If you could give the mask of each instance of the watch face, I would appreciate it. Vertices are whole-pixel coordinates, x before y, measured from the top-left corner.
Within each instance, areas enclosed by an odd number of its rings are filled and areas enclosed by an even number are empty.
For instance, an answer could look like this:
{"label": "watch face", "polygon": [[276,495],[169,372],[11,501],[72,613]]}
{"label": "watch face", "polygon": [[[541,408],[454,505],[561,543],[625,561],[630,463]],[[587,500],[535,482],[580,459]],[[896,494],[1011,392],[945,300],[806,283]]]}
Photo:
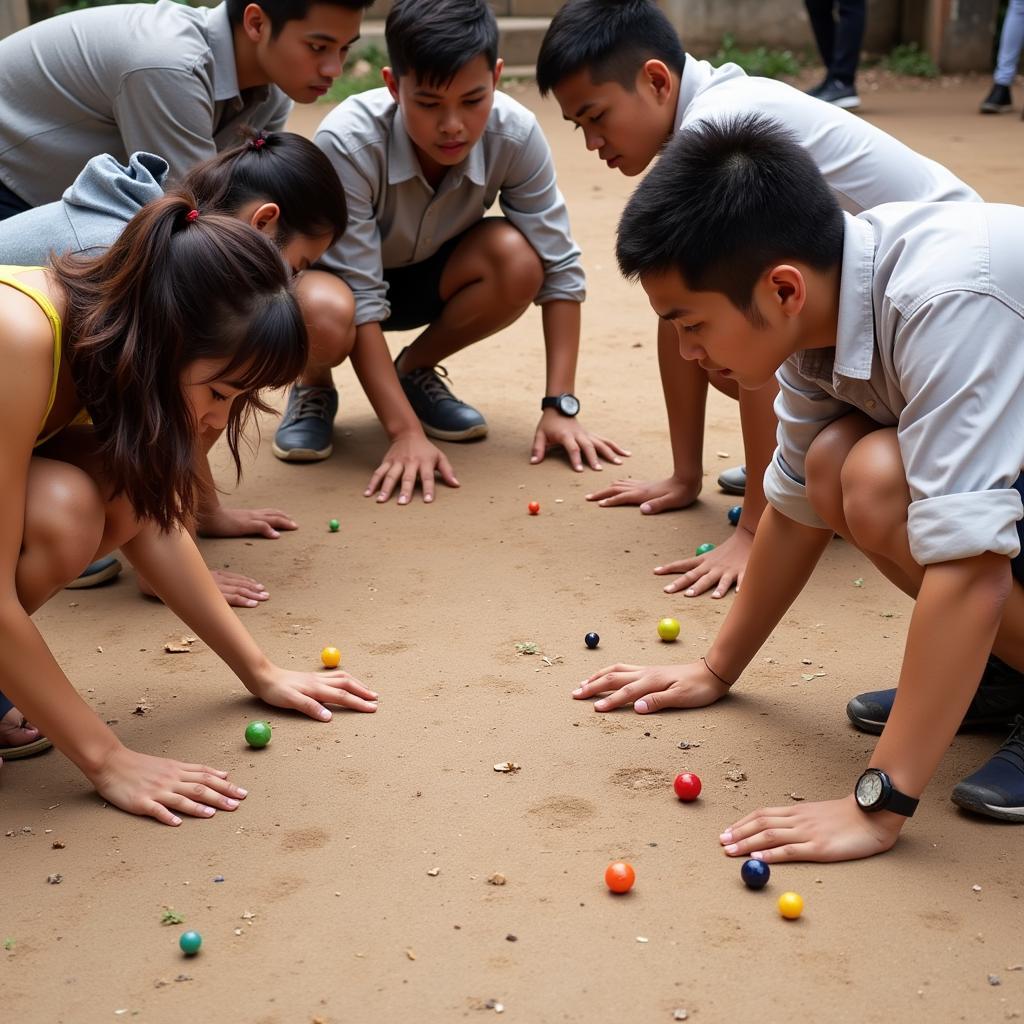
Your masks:
{"label": "watch face", "polygon": [[858,782],[855,794],[858,804],[862,807],[870,807],[877,803],[881,797],[883,788],[881,777],[876,772],[866,772]]}
{"label": "watch face", "polygon": [[559,408],[562,413],[569,416],[574,416],[579,412],[580,404],[578,400],[574,395],[569,394],[565,394],[559,397]]}

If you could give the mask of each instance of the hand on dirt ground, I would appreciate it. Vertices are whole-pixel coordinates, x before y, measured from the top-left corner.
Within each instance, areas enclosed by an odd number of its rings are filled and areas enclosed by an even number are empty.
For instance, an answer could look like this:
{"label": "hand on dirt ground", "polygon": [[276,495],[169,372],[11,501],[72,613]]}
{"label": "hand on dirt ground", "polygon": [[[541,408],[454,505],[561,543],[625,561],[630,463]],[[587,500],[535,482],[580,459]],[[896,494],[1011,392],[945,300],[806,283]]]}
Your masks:
{"label": "hand on dirt ground", "polygon": [[[210,569],[211,575],[215,583],[229,605],[241,608],[251,608],[269,599],[269,593],[262,584],[250,577],[223,569]],[[145,595],[159,599],[159,596],[144,577],[137,575],[137,583],[140,591]]]}
{"label": "hand on dirt ground", "polygon": [[769,863],[801,861],[828,862],[860,859],[884,852],[894,846],[906,817],[885,811],[867,813],[860,811],[852,794],[841,799],[757,810],[739,820],[719,837],[727,856],[749,857]]}
{"label": "hand on dirt ground", "polygon": [[346,672],[334,670],[313,673],[292,671],[272,666],[266,677],[249,686],[251,692],[266,703],[278,707],[296,710],[319,721],[329,721],[332,716],[326,705],[362,712],[376,712],[378,695]]}
{"label": "hand on dirt ground", "polygon": [[197,520],[197,531],[201,536],[212,537],[233,537],[260,536],[276,540],[280,535],[279,530],[289,531],[297,529],[297,523],[284,512],[277,509],[240,509],[228,508],[219,506],[199,516]]}
{"label": "hand on dirt ground", "polygon": [[612,507],[624,505],[639,505],[643,514],[656,514],[664,511],[687,508],[696,501],[701,489],[701,479],[699,474],[693,481],[684,481],[674,476],[658,481],[643,481],[630,478],[617,480],[605,489],[585,495],[587,501],[596,501],[600,507]]}
{"label": "hand on dirt ground", "polygon": [[610,694],[594,703],[595,711],[608,711],[633,703],[635,712],[645,714],[667,708],[695,708],[709,705],[725,696],[730,688],[709,672],[702,661],[685,665],[646,667],[618,664],[603,669],[591,676],[572,692],[574,699],[585,699],[604,693]]}
{"label": "hand on dirt ground", "polygon": [[235,810],[247,792],[227,780],[227,773],[204,765],[186,763],[143,754],[118,746],[98,770],[86,774],[101,796],[110,803],[130,813],[154,818],[167,825],[181,825],[181,816],[210,817],[218,810]]}
{"label": "hand on dirt ground", "polygon": [[589,431],[574,417],[567,417],[552,409],[548,409],[543,412],[534,437],[530,461],[533,465],[543,461],[549,448],[559,446],[563,448],[573,469],[578,472],[583,472],[584,462],[598,472],[603,468],[600,459],[620,465],[622,461],[621,456],[629,457],[631,453],[614,442]]}
{"label": "hand on dirt ground", "polygon": [[442,481],[450,487],[457,488],[460,484],[446,455],[420,432],[396,438],[390,446],[381,463],[374,472],[364,493],[368,497],[377,492],[377,502],[387,502],[397,485],[399,494],[397,505],[405,505],[410,502],[418,479],[421,484],[424,502],[431,503],[435,496],[435,472],[440,475]]}
{"label": "hand on dirt ground", "polygon": [[664,591],[671,594],[681,591],[688,597],[695,597],[710,591],[712,599],[726,596],[733,585],[739,592],[752,547],[753,535],[740,524],[733,535],[706,554],[682,559],[654,569],[656,575],[683,573],[680,577],[664,587]]}

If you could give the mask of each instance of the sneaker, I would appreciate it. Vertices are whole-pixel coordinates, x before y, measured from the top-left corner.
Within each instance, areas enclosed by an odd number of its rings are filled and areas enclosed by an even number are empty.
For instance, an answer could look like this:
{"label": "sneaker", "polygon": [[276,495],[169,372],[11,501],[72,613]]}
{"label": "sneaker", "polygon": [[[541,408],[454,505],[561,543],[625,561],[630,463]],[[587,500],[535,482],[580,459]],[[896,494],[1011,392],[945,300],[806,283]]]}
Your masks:
{"label": "sneaker", "polygon": [[[996,657],[990,655],[980,682],[977,692],[968,709],[958,732],[1000,729],[1012,724],[1015,716],[1024,712],[1024,676]],[[855,727],[863,732],[878,734],[882,732],[891,711],[896,692],[896,688],[887,690],[864,693],[850,700],[847,706],[847,715]]]}
{"label": "sneaker", "polygon": [[[488,430],[486,421],[479,411],[455,397],[442,378],[448,378],[448,373],[442,366],[430,368],[420,368],[405,374],[399,374],[398,379],[409,402],[422,424],[426,434],[437,439],[451,441],[466,441],[485,437]],[[404,348],[395,361],[397,372],[397,364],[405,350]]]}
{"label": "sneaker", "polygon": [[333,423],[338,410],[338,392],[332,387],[311,386],[295,384],[291,390],[285,412],[275,435],[272,449],[275,456],[284,461],[309,462],[320,461],[329,457],[333,450]]}
{"label": "sneaker", "polygon": [[820,98],[821,93],[824,91],[829,84],[829,80],[827,76],[821,80],[821,82],[814,86],[805,90],[805,94],[814,98]]}
{"label": "sneaker", "polygon": [[980,112],[984,114],[995,114],[1010,110],[1012,106],[1012,98],[1009,86],[993,84],[991,91],[980,105]]}
{"label": "sneaker", "polygon": [[114,555],[110,555],[93,562],[87,566],[77,578],[66,585],[65,589],[84,589],[94,587],[116,578],[122,570],[122,563]]}
{"label": "sneaker", "polygon": [[745,494],[746,482],[746,466],[738,466],[731,469],[726,470],[719,475],[717,482],[721,490],[726,494],[742,496]]}
{"label": "sneaker", "polygon": [[1018,715],[1012,732],[1004,744],[986,764],[962,781],[954,789],[951,798],[958,806],[979,814],[1006,821],[1024,823],[1024,715]]}
{"label": "sneaker", "polygon": [[861,102],[854,86],[831,79],[817,92],[817,98],[823,101],[844,109],[850,110],[860,108]]}

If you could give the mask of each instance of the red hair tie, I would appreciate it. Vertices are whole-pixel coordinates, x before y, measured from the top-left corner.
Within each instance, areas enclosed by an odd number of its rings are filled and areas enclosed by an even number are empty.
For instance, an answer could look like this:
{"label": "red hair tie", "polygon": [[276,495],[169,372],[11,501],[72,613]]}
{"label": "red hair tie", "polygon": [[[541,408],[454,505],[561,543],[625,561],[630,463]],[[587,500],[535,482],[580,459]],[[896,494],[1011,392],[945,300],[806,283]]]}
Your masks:
{"label": "red hair tie", "polygon": [[253,142],[254,148],[258,149],[263,147],[265,143],[266,139],[263,137],[257,137]]}
{"label": "red hair tie", "polygon": [[199,217],[199,211],[196,209],[191,209],[186,215],[186,220],[188,223],[192,223],[196,221]]}

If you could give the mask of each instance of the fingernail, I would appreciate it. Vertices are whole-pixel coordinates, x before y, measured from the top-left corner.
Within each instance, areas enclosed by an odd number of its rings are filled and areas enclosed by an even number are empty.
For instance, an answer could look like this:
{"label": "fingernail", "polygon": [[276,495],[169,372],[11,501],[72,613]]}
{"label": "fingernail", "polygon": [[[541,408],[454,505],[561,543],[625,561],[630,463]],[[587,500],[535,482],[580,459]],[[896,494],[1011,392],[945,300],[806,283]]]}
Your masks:
{"label": "fingernail", "polygon": [[720,840],[724,843],[732,843],[732,834],[730,830],[727,830],[720,835]]}
{"label": "fingernail", "polygon": [[215,809],[210,807],[204,807],[202,813],[206,816],[213,816],[215,813]]}
{"label": "fingernail", "polygon": [[585,496],[585,500],[591,500],[593,496],[592,494],[586,494]]}
{"label": "fingernail", "polygon": [[731,854],[737,852],[738,848],[738,844],[730,844],[725,847],[726,852]]}
{"label": "fingernail", "polygon": [[690,597],[695,596],[695,589],[691,588],[685,591],[685,595]]}
{"label": "fingernail", "polygon": [[254,607],[257,605],[257,601],[250,599],[251,600],[247,600],[246,605],[249,607]]}
{"label": "fingernail", "polygon": [[324,708],[319,715],[320,720],[325,721],[329,721],[332,716],[330,711]]}
{"label": "fingernail", "polygon": [[649,503],[643,503],[640,507],[641,512],[645,514],[650,513],[651,507]]}
{"label": "fingernail", "polygon": [[607,706],[606,701],[600,700],[594,704],[595,710],[599,711],[604,710]]}
{"label": "fingernail", "polygon": [[578,687],[572,691],[573,696],[577,696],[581,694],[582,692],[582,687]]}
{"label": "fingernail", "polygon": [[661,566],[657,566],[653,569],[655,573],[660,572],[662,571],[663,567]]}
{"label": "fingernail", "polygon": [[613,460],[615,464],[620,465],[621,465],[622,461],[621,459],[617,457]]}
{"label": "fingernail", "polygon": [[649,709],[647,701],[642,699],[634,703],[634,708],[637,712],[642,714],[647,713]]}
{"label": "fingernail", "polygon": [[427,504],[433,501],[433,496],[427,495],[429,496],[425,496],[424,500]]}
{"label": "fingernail", "polygon": [[364,491],[364,496],[370,496],[373,492],[369,489],[368,489]]}
{"label": "fingernail", "polygon": [[225,799],[225,806],[230,809],[234,809],[238,807],[240,801],[230,798]]}
{"label": "fingernail", "polygon": [[171,818],[173,826],[174,825],[180,825],[181,823],[181,819],[175,816]]}
{"label": "fingernail", "polygon": [[248,795],[248,791],[244,789],[238,787],[237,791],[240,795],[243,798],[247,796]]}
{"label": "fingernail", "polygon": [[276,531],[271,531],[271,539],[275,539],[279,538],[280,534]]}

